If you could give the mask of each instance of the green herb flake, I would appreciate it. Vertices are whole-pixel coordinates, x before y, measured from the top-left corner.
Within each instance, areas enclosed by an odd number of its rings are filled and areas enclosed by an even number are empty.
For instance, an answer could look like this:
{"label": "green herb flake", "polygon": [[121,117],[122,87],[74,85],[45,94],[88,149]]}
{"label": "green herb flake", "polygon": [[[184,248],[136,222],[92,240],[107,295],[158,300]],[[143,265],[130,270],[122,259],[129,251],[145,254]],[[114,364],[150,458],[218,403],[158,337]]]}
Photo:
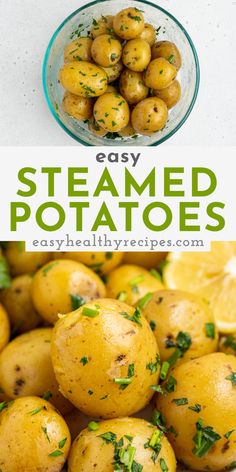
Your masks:
{"label": "green herb flake", "polygon": [[44,267],[42,270],[44,276],[47,276],[48,272],[60,263],[58,261],[54,261],[56,262],[53,262]]}
{"label": "green herb flake", "polygon": [[48,435],[47,428],[45,427],[41,427],[42,430],[46,437],[48,442],[50,443],[51,442],[49,436]]}
{"label": "green herb flake", "polygon": [[29,412],[30,416],[33,416],[39,413],[44,409],[46,408],[43,406],[38,408],[37,408]]}
{"label": "green herb flake", "polygon": [[133,21],[141,22],[142,20],[143,19],[139,16],[132,15],[131,13],[128,13],[128,16],[129,18],[135,20]]}
{"label": "green herb flake", "polygon": [[112,127],[116,126],[118,124],[116,122],[112,120]]}
{"label": "green herb flake", "polygon": [[188,409],[193,411],[197,413],[200,413],[202,408],[200,404],[196,403],[195,405],[191,406],[188,407]]}
{"label": "green herb flake", "polygon": [[132,287],[135,286],[144,281],[144,277],[143,275],[139,275],[133,278],[133,279],[129,281],[129,285]]}
{"label": "green herb flake", "polygon": [[151,275],[157,279],[157,280],[162,281],[162,278],[160,273],[155,269],[151,269],[150,272]]}
{"label": "green herb flake", "polygon": [[215,339],[215,325],[216,324],[212,323],[209,322],[205,324],[205,329],[206,335],[208,338]]}
{"label": "green herb flake", "polygon": [[150,371],[151,375],[155,374],[157,372],[158,368],[160,365],[160,357],[157,353],[156,358],[156,360],[154,361],[152,361],[147,364],[146,365],[146,369]]}
{"label": "green herb flake", "polygon": [[169,56],[168,60],[170,64],[173,64],[175,60],[175,56],[173,54]]}
{"label": "green herb flake", "polygon": [[88,357],[83,357],[80,359],[80,363],[84,366],[89,362]]}
{"label": "green herb flake", "polygon": [[61,450],[57,450],[53,451],[53,452],[49,454],[49,457],[58,457],[64,454],[63,453]]}
{"label": "green herb flake", "polygon": [[165,390],[169,393],[174,392],[176,387],[177,383],[176,379],[171,375],[168,379],[168,380],[165,384]]}
{"label": "green herb flake", "polygon": [[48,391],[44,393],[42,398],[47,401],[51,400],[49,399],[52,398],[53,395],[52,392]]}
{"label": "green herb flake", "polygon": [[86,303],[84,299],[80,296],[79,295],[71,294],[70,296],[72,308],[72,311],[74,311],[78,309]]}
{"label": "green herb flake", "polygon": [[150,327],[152,331],[155,331],[157,324],[154,320],[151,320],[149,324],[150,324]]}
{"label": "green herb flake", "polygon": [[88,307],[84,307],[82,310],[82,315],[88,317],[93,318],[99,315],[99,310],[96,310]]}
{"label": "green herb flake", "polygon": [[140,320],[141,316],[141,312],[139,308],[137,307],[134,312],[132,316],[130,315],[126,312],[121,312],[121,315],[125,318],[133,322],[134,322],[139,325],[142,326],[142,324]]}
{"label": "green herb flake", "polygon": [[235,430],[234,429],[232,430],[227,432],[224,436],[226,439],[229,439],[231,435]]}
{"label": "green herb flake", "polygon": [[230,374],[230,375],[226,377],[226,381],[227,380],[231,381],[232,385],[232,386],[236,386],[236,372],[232,372],[232,374]]}
{"label": "green herb flake", "polygon": [[164,459],[162,458],[161,457],[159,461],[162,472],[168,472],[168,470],[169,470],[167,465]]}
{"label": "green herb flake", "polygon": [[117,437],[115,433],[109,432],[105,432],[107,433],[104,433],[98,436],[99,437],[103,439],[107,444],[109,443],[113,443],[115,442]]}
{"label": "green herb flake", "polygon": [[216,442],[221,439],[221,437],[218,433],[213,430],[213,427],[209,426],[204,427],[203,424],[203,420],[199,419],[196,424],[196,428],[197,430],[196,434],[193,438],[193,440],[195,444],[195,446],[192,451],[195,456],[201,458],[206,455]]}
{"label": "green herb flake", "polygon": [[134,364],[130,364],[128,368],[128,370],[127,377],[121,378],[114,378],[113,380],[116,384],[120,385],[120,389],[124,390],[125,389],[132,383],[132,379],[133,379],[135,373],[135,369]]}
{"label": "green herb flake", "polygon": [[172,403],[174,403],[178,406],[182,406],[188,404],[188,399],[184,397],[182,398],[174,399],[173,398]]}
{"label": "green herb flake", "polygon": [[58,447],[59,449],[63,449],[65,445],[65,444],[67,441],[67,437],[65,437],[65,438],[60,441],[59,440]]}
{"label": "green herb flake", "polygon": [[230,336],[227,336],[223,343],[225,347],[229,347],[235,351],[236,353],[236,338],[232,335],[228,335]]}
{"label": "green herb flake", "polygon": [[117,296],[117,300],[122,301],[120,302],[125,302],[127,298],[127,292],[123,291],[121,291]]}
{"label": "green herb flake", "polygon": [[88,425],[88,430],[91,431],[97,431],[99,428],[99,424],[97,422],[93,421],[91,421]]}
{"label": "green herb flake", "polygon": [[139,300],[138,303],[139,308],[144,309],[149,302],[152,298],[152,293],[147,293],[144,297]]}
{"label": "green herb flake", "polygon": [[7,408],[8,405],[6,401],[4,401],[0,403],[0,413],[6,408]]}

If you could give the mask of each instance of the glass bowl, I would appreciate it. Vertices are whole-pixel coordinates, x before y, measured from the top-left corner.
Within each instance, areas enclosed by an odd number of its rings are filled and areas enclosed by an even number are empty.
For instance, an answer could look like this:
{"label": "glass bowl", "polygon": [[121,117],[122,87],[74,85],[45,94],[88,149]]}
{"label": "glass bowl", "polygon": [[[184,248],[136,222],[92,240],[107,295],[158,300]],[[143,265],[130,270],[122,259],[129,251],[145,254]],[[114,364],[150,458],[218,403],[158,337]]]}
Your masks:
{"label": "glass bowl", "polygon": [[199,63],[198,58],[193,42],[184,27],[168,12],[159,6],[144,0],[132,0],[129,5],[144,11],[145,21],[151,23],[158,31],[158,40],[169,40],[176,43],[182,55],[183,64],[178,76],[182,90],[182,96],[180,102],[170,111],[168,123],[164,129],[150,136],[135,135],[134,137],[110,139],[114,136],[109,134],[110,138],[106,137],[97,137],[89,131],[86,123],[77,121],[64,112],[62,108],[62,100],[64,91],[58,80],[58,74],[63,62],[63,53],[66,45],[79,34],[86,35],[90,28],[93,20],[98,18],[102,15],[113,15],[127,7],[127,0],[99,0],[84,5],[69,16],[58,28],[54,34],[47,48],[43,66],[43,85],[48,105],[56,120],[68,134],[82,144],[89,146],[113,146],[120,145],[130,146],[134,145],[141,146],[157,146],[169,138],[181,127],[188,117],[195,103],[198,94],[200,77]]}

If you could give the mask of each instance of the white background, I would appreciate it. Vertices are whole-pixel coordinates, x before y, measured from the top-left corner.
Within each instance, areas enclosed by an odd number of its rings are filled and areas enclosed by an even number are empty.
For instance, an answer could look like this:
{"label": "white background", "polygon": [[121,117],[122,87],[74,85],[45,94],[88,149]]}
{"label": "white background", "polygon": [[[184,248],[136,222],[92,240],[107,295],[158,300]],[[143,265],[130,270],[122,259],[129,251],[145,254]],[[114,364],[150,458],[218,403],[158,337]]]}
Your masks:
{"label": "white background", "polygon": [[[50,114],[44,99],[41,83],[41,72],[44,53],[51,36],[57,27],[70,13],[84,4],[84,0],[0,0],[0,50],[1,70],[0,79],[1,95],[0,118],[0,145],[26,146],[33,145],[52,145],[64,146],[68,145],[79,146],[59,126]],[[168,10],[180,20],[190,33],[198,51],[201,67],[201,83],[200,94],[192,115],[180,131],[168,141],[168,145],[210,145],[221,146],[236,145],[235,123],[236,119],[236,37],[235,33],[236,1],[232,0],[158,0],[158,4]]]}

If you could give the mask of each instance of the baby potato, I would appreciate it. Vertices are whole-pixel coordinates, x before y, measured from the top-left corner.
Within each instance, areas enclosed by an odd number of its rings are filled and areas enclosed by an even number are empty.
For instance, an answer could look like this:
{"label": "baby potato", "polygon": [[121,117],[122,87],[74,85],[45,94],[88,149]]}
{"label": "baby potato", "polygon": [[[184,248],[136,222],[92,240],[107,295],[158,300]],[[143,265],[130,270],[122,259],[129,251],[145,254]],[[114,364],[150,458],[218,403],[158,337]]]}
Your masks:
{"label": "baby potato", "polygon": [[85,61],[74,61],[69,63],[64,64],[59,73],[59,79],[62,85],[65,89],[73,94],[88,98],[96,97],[104,94],[107,88],[108,80],[105,71],[96,65]]}
{"label": "baby potato", "polygon": [[112,66],[116,64],[120,61],[122,53],[122,47],[120,41],[114,37],[108,34],[104,34],[98,36],[92,43],[91,51],[92,57],[95,62],[101,66],[106,68]]}
{"label": "baby potato", "polygon": [[1,303],[0,306],[0,353],[7,344],[10,338],[10,325],[7,313]]}
{"label": "baby potato", "polygon": [[63,99],[63,108],[66,113],[78,120],[86,120],[90,118],[92,116],[93,112],[93,99],[72,94],[73,93],[67,92],[66,92]]}
{"label": "baby potato", "polygon": [[162,361],[167,361],[175,351],[178,346],[178,336],[181,332],[188,335],[190,339],[190,347],[178,361],[179,363],[209,354],[217,350],[218,334],[214,322],[213,315],[206,302],[197,296],[189,293],[178,290],[159,290],[152,295],[143,308],[143,313],[152,327],[160,350],[160,356]]}
{"label": "baby potato", "polygon": [[75,60],[80,61],[86,61],[90,62],[92,58],[91,53],[91,47],[93,42],[91,38],[87,37],[80,37],[78,38],[67,45],[64,52],[64,60],[66,64]]}
{"label": "baby potato", "polygon": [[[104,421],[97,423],[92,423],[87,429],[83,430],[74,442],[71,449],[68,461],[68,472],[91,472],[95,470],[98,472],[112,472],[115,470],[124,470],[148,472],[160,472],[164,471],[175,472],[176,468],[176,461],[174,453],[170,444],[162,432],[155,426],[142,419],[134,418],[119,418],[111,420]],[[155,453],[155,447],[161,451],[157,457]],[[125,463],[129,464],[129,468],[122,468]]]}
{"label": "baby potato", "polygon": [[140,35],[139,34],[139,38],[140,38],[146,41],[151,47],[154,45],[156,38],[156,31],[154,27],[150,24],[145,22],[144,29]]}
{"label": "baby potato", "polygon": [[169,41],[158,41],[153,45],[152,50],[152,59],[160,58],[164,58],[171,63],[178,71],[181,67],[182,63],[181,55],[176,45],[173,43]]}
{"label": "baby potato", "polygon": [[150,135],[161,130],[165,127],[168,117],[168,111],[167,106],[164,101],[156,97],[150,97],[143,100],[136,105],[131,115],[131,119],[132,125],[136,132],[140,134],[149,136]]}
{"label": "baby potato", "polygon": [[96,136],[98,136],[102,137],[106,136],[107,132],[108,131],[104,130],[101,126],[100,127],[93,117],[89,121],[88,125],[88,129]]}
{"label": "baby potato", "polygon": [[124,47],[122,57],[123,63],[129,70],[141,72],[144,71],[147,67],[151,59],[151,49],[149,44],[145,40],[138,38],[128,41]]}
{"label": "baby potato", "polygon": [[179,101],[181,97],[181,88],[180,83],[176,80],[170,84],[167,88],[160,90],[153,90],[153,95],[156,96],[161,99],[166,103],[168,109],[170,109],[174,107]]}
{"label": "baby potato", "polygon": [[164,416],[167,428],[171,428],[175,433],[168,433],[168,438],[172,445],[178,459],[186,464],[188,468],[201,471],[206,470],[219,471],[232,468],[236,458],[236,450],[235,446],[236,438],[236,412],[235,408],[236,396],[235,378],[236,366],[236,357],[220,353],[214,353],[189,361],[178,366],[172,371],[172,377],[176,380],[166,396],[158,395],[156,403],[158,409]]}
{"label": "baby potato", "polygon": [[54,253],[54,259],[70,259],[84,264],[99,275],[104,275],[108,273],[120,264],[123,258],[124,253],[120,252],[69,252],[71,253],[65,252],[60,252],[58,253]]}
{"label": "baby potato", "polygon": [[10,270],[11,275],[15,276],[31,272],[35,272],[37,270],[43,265],[50,261],[52,257],[50,253],[44,252],[25,252],[25,242],[8,242],[5,250],[4,254],[7,260]]}
{"label": "baby potato", "polygon": [[[106,73],[108,78],[108,83],[110,83],[114,81],[120,76],[121,72],[123,69],[123,63],[120,61],[114,65],[103,69]],[[108,89],[105,91],[108,92]]]}
{"label": "baby potato", "polygon": [[69,453],[71,442],[70,433],[64,420],[51,404],[44,400],[36,397],[25,397],[16,400],[5,405],[0,415],[0,449],[1,451],[0,464],[2,471],[7,472],[59,472],[61,471]]}
{"label": "baby potato", "polygon": [[63,314],[68,313],[73,309],[77,308],[86,301],[105,296],[106,292],[104,284],[98,276],[92,270],[76,261],[62,259],[53,262],[46,265],[35,274],[32,285],[32,296],[33,302],[37,310],[45,320],[53,324],[58,320],[58,313]]}
{"label": "baby potato", "polygon": [[141,266],[147,269],[151,269],[156,268],[160,265],[161,261],[162,263],[166,257],[167,253],[165,252],[125,252],[123,262],[126,264],[133,264]]}
{"label": "baby potato", "polygon": [[149,92],[148,87],[144,83],[143,78],[143,74],[140,72],[135,72],[128,70],[130,69],[125,69],[122,73],[120,79],[120,92],[121,94],[129,104],[136,104],[147,97]]}
{"label": "baby potato", "polygon": [[98,299],[65,316],[58,321],[54,328],[52,342],[52,360],[55,373],[62,393],[79,409],[86,415],[107,418],[112,418],[125,415],[130,415],[142,409],[149,402],[153,395],[153,390],[149,387],[156,384],[159,378],[159,353],[155,338],[148,323],[142,315],[139,309],[135,309],[117,300],[107,299]]}
{"label": "baby potato", "polygon": [[116,299],[122,300],[131,305],[134,305],[140,299],[149,292],[152,293],[163,288],[163,285],[160,280],[156,278],[152,275],[145,269],[135,265],[131,265],[125,264],[113,270],[108,276],[107,285],[107,296]]}
{"label": "baby potato", "polygon": [[236,355],[236,333],[235,333],[225,336],[220,337],[219,348],[220,351],[225,353],[226,354]]}
{"label": "baby potato", "polygon": [[144,18],[140,10],[130,7],[125,9],[124,9],[115,15],[113,22],[113,27],[116,34],[123,39],[128,40],[133,39],[140,35],[144,29]]}
{"label": "baby potato", "polygon": [[93,21],[93,26],[91,30],[91,34],[94,39],[99,36],[105,34],[112,34],[113,32],[113,18],[115,18],[111,15],[105,15],[107,16],[103,16],[97,20],[95,18]]}
{"label": "baby potato", "polygon": [[107,131],[113,132],[117,132],[126,126],[129,122],[130,114],[129,107],[125,99],[124,99],[119,93],[106,93],[98,98],[94,106],[94,116],[97,123],[103,128]]}
{"label": "baby potato", "polygon": [[59,387],[53,370],[51,358],[51,344],[52,328],[40,328],[19,336],[9,343],[2,352],[0,356],[0,375],[2,388],[9,398],[14,399],[19,397],[32,396],[46,397],[62,414],[66,414],[74,408],[63,395],[59,392]]}
{"label": "baby potato", "polygon": [[129,123],[125,128],[121,129],[118,133],[118,135],[125,138],[126,137],[134,136],[135,135],[135,131],[132,126],[130,121]]}
{"label": "baby potato", "polygon": [[0,299],[3,305],[6,309],[8,314],[13,333],[18,334],[31,330],[35,328],[42,322],[42,318],[40,316],[36,311],[33,305],[31,294],[32,280],[33,282],[32,276],[25,274],[26,275],[21,275],[12,279],[11,286],[0,293]]}
{"label": "baby potato", "polygon": [[155,59],[150,62],[144,75],[144,81],[147,86],[151,88],[160,90],[164,89],[170,85],[175,80],[177,73],[176,68],[167,60],[161,57],[162,58]]}

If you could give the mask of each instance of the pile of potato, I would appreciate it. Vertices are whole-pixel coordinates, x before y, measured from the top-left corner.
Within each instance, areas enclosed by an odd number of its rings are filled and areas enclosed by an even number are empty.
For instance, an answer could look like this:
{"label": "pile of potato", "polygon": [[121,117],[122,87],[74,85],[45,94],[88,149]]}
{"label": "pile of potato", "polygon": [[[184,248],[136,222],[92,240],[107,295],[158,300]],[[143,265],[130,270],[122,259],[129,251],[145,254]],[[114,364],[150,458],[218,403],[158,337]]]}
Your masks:
{"label": "pile of potato", "polygon": [[[66,465],[68,472],[175,472],[177,459],[192,469],[219,471],[235,467],[236,455],[236,364],[235,349],[223,337],[218,345],[218,334],[209,305],[196,295],[177,290],[165,289],[161,275],[167,253],[116,253],[106,252],[36,253],[26,252],[22,243],[5,243],[0,259],[0,471],[5,472],[60,472]],[[144,420],[142,411],[148,404],[149,408]],[[6,273],[7,265],[12,278],[11,282]]]}
{"label": "pile of potato", "polygon": [[156,29],[150,24],[145,22],[142,12],[135,8],[130,7],[121,11],[114,16],[105,16],[93,21],[89,37],[81,36],[74,40],[66,46],[64,53],[65,64],[61,69],[59,75],[59,81],[66,91],[63,100],[63,110],[77,120],[89,120],[88,125],[90,131],[98,136],[106,136],[109,132],[116,133],[123,138],[139,134],[149,136],[163,129],[168,121],[168,110],[174,107],[181,98],[181,86],[176,77],[182,63],[180,52],[174,43],[167,41],[156,41]]}

